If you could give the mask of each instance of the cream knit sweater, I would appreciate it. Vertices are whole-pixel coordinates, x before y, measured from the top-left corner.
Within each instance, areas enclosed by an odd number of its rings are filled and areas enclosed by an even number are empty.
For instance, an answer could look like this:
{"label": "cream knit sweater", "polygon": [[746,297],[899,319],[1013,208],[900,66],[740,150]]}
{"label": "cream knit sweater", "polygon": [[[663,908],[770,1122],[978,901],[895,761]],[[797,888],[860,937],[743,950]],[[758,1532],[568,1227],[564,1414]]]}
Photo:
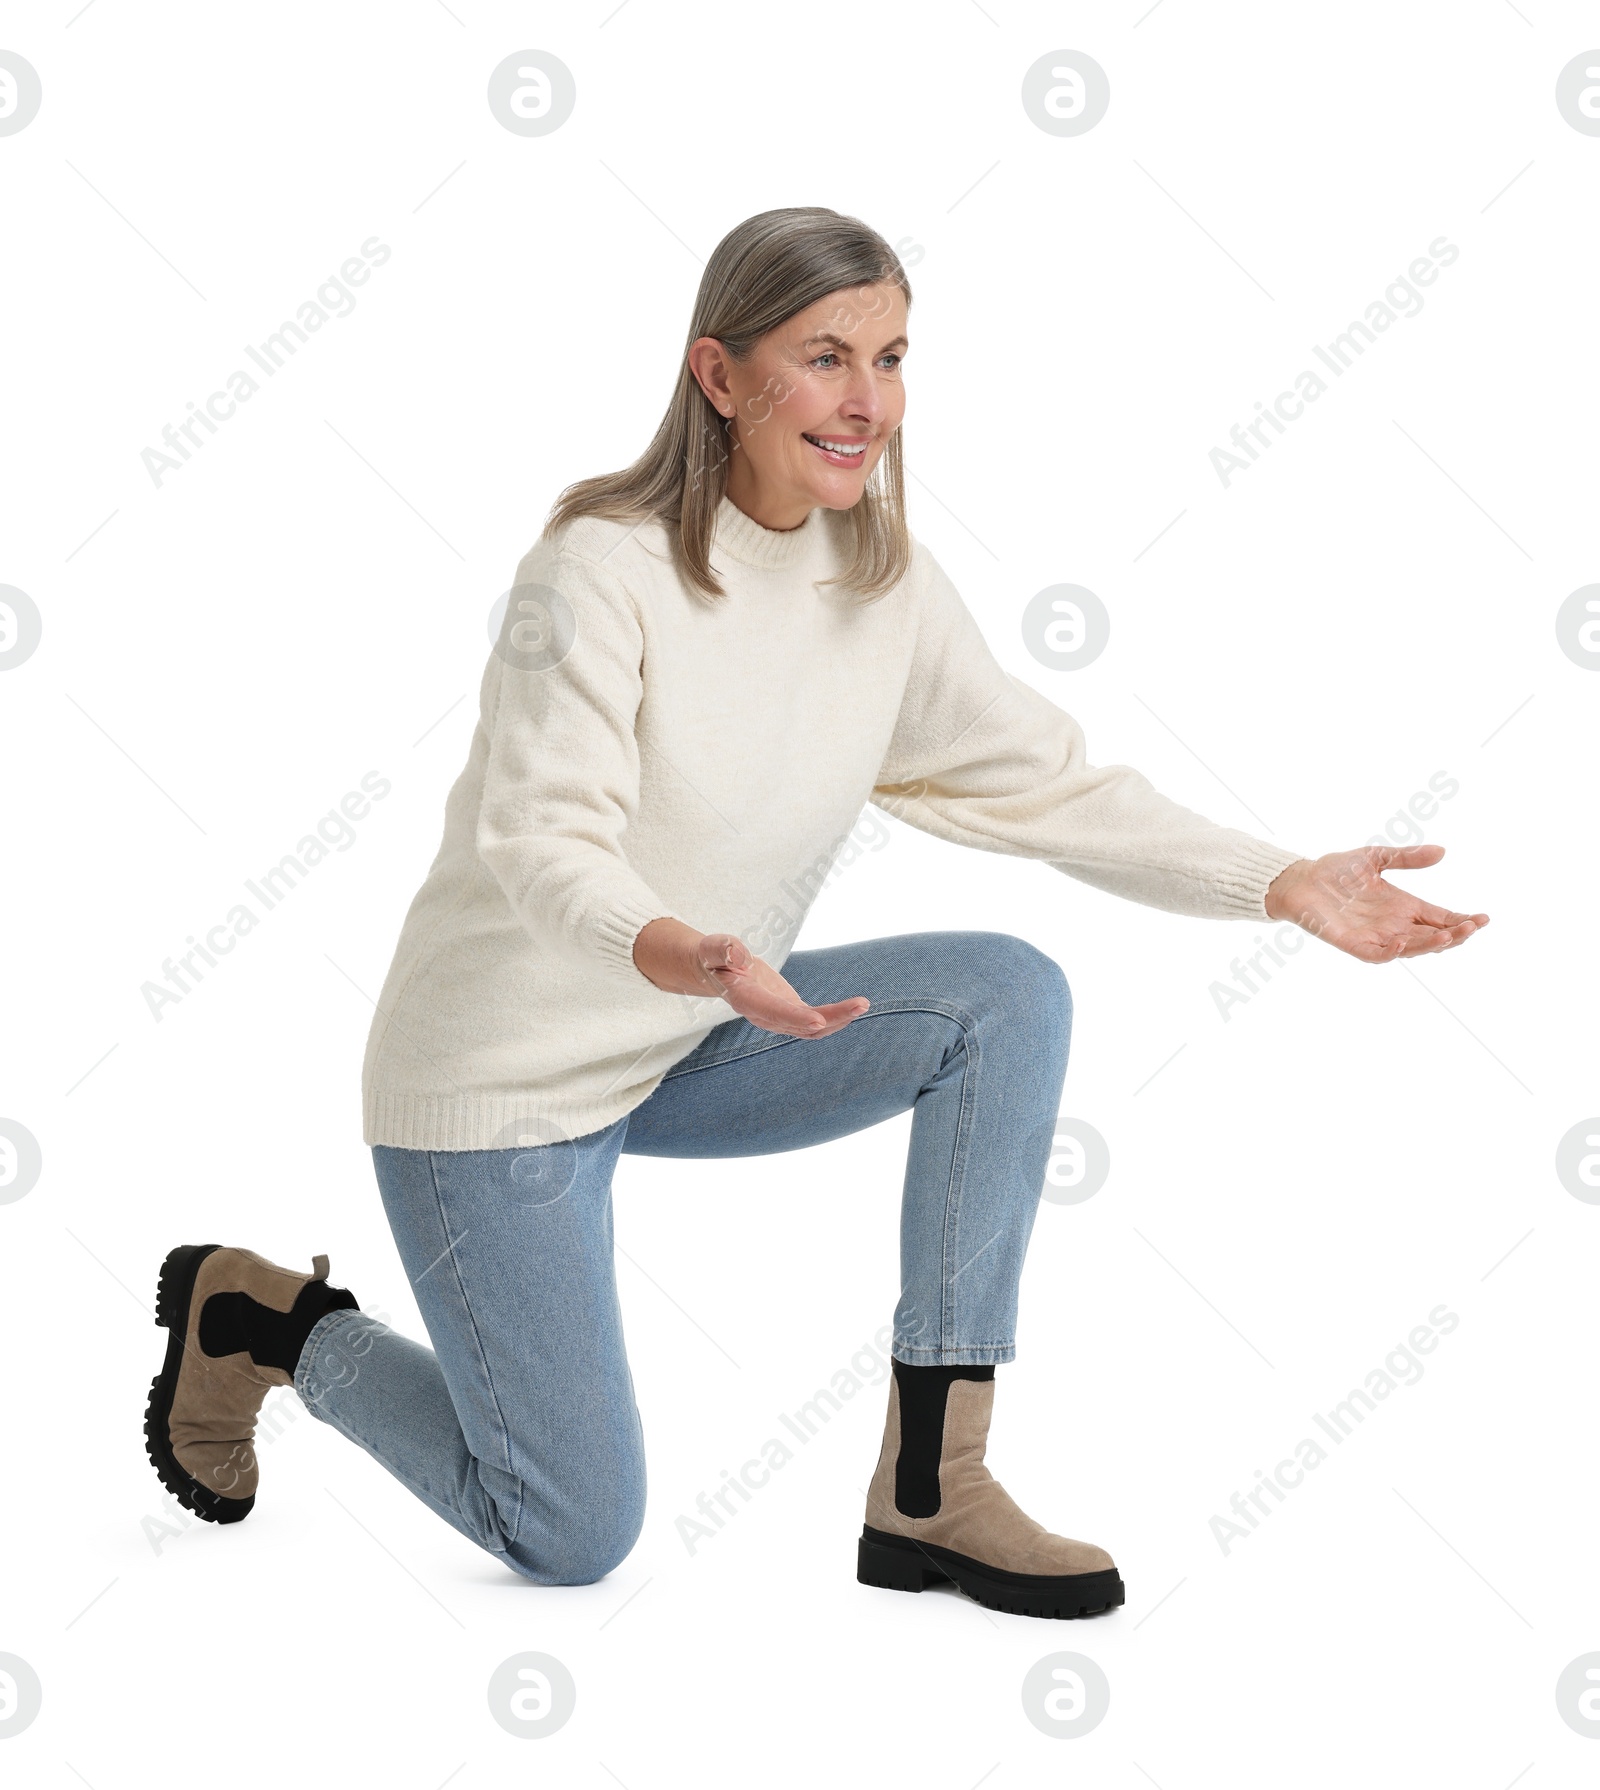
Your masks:
{"label": "cream knit sweater", "polygon": [[675,576],[663,527],[583,518],[525,555],[481,686],[480,715],[466,765],[447,797],[442,845],[407,915],[370,1032],[362,1073],[365,1142],[438,1151],[502,1148],[595,1132],[635,1108],[712,1027],[736,1016],[723,1000],[661,992],[632,963],[633,938],[651,918],[672,915],[705,932],[734,932],[776,969],[783,965],[815,893],[869,801],[949,842],[1034,859],[1113,894],[1189,916],[1265,919],[1264,890],[1299,854],[1213,822],[1161,795],[1132,767],[1090,765],[1078,723],[1000,666],[948,577],[919,542],[906,577],[876,602],[818,583],[843,565],[846,515],[817,507],[799,529],[770,531],[722,499],[712,561],[729,594],[719,603],[692,592]]}

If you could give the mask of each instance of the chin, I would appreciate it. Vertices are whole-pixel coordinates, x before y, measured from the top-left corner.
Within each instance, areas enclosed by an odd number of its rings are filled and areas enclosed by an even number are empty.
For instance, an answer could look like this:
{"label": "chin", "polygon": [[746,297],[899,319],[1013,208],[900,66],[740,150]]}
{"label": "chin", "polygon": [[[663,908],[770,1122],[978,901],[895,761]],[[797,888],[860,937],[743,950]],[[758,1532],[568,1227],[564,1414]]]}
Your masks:
{"label": "chin", "polygon": [[837,479],[825,479],[808,484],[814,504],[834,508],[850,508],[860,500],[872,475],[872,468],[868,467],[859,472],[842,473]]}

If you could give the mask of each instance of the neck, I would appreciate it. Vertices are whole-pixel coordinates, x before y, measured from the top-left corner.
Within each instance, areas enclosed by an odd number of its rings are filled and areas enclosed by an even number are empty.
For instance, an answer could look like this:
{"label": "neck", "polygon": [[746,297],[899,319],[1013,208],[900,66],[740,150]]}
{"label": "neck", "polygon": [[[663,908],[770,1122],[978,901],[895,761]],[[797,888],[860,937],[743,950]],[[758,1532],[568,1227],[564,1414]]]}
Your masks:
{"label": "neck", "polygon": [[792,491],[776,492],[762,487],[755,479],[745,458],[735,455],[730,469],[724,491],[730,501],[760,526],[771,530],[786,531],[802,526],[813,509],[819,506],[806,494]]}

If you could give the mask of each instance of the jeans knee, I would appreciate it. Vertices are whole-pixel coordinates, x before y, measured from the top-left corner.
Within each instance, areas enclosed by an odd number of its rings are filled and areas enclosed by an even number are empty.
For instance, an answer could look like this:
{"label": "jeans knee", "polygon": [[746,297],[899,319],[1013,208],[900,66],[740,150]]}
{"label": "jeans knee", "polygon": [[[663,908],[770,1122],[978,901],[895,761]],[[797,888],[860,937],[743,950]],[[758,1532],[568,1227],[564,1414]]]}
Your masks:
{"label": "jeans knee", "polygon": [[636,1498],[595,1496],[572,1508],[564,1520],[535,1534],[524,1521],[515,1540],[507,1545],[505,1559],[514,1570],[542,1584],[563,1586],[591,1584],[606,1576],[626,1559],[636,1544],[643,1525],[643,1495]]}
{"label": "jeans knee", "polygon": [[643,1526],[642,1507],[637,1514],[626,1512],[598,1516],[588,1513],[582,1534],[574,1538],[560,1551],[557,1566],[558,1576],[552,1581],[561,1584],[586,1584],[598,1581],[620,1565],[633,1550]]}
{"label": "jeans knee", "polygon": [[1064,970],[1049,954],[1019,936],[998,932],[982,932],[969,935],[982,980],[1009,1006],[1019,1007],[1036,1018],[1054,1014],[1070,1025],[1072,1005],[1070,986]]}

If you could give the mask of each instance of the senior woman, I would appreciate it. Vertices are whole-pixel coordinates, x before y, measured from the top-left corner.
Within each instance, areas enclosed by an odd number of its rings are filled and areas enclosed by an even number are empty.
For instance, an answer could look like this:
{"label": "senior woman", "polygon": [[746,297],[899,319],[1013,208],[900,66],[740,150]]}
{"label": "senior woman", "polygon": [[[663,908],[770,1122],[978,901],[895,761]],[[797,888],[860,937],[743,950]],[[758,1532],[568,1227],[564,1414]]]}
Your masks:
{"label": "senior woman", "polygon": [[634,466],[570,486],[520,566],[484,680],[467,764],[447,797],[442,845],[407,915],[371,1029],[363,1071],[364,1141],[432,1349],[365,1315],[318,1255],[308,1276],[235,1246],[181,1245],[162,1264],[157,1310],[170,1342],[147,1409],[149,1451],[166,1485],[202,1518],[238,1521],[255,1503],[255,1417],[270,1386],[292,1384],[314,1414],[369,1452],[447,1523],[536,1583],[591,1583],[630,1553],[644,1519],[645,1454],[614,1285],[611,1182],[619,1153],[716,1158],[796,1150],[911,1112],[886,1427],[858,1544],[860,1580],[912,1592],[946,1578],[992,1608],[1070,1618],[1123,1603],[1124,1583],[1109,1551],[1047,1530],[1015,1504],[984,1463],[997,1366],[1013,1360],[1018,1282],[1054,1137],[1072,1024],[1067,977],[1034,945],[997,931],[931,931],[794,951],[804,911],[868,801],[947,841],[1037,861],[1127,899],[1191,916],[1292,921],[1367,963],[1452,948],[1487,922],[1402,893],[1381,872],[1436,863],[1441,847],[1365,848],[1310,860],[1177,806],[1129,766],[1093,767],[1075,720],[999,666],[949,578],[905,524],[902,447],[909,282],[889,244],[858,220],[821,207],[754,215],[727,235],[705,268],[671,405]]}

